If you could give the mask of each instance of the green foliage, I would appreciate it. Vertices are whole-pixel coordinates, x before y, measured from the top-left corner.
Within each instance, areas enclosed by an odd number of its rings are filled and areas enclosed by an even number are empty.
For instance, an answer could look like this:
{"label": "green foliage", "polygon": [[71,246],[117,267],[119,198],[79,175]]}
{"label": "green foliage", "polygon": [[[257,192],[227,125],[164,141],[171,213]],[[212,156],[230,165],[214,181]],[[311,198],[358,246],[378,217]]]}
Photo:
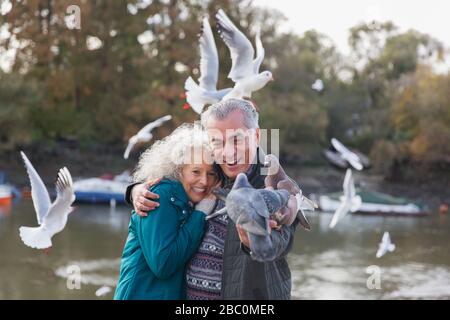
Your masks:
{"label": "green foliage", "polygon": [[[333,136],[370,155],[377,169],[388,174],[394,164],[404,160],[427,163],[450,162],[449,140],[450,136],[450,75],[438,75],[426,66],[443,58],[444,49],[441,43],[430,36],[413,30],[402,32],[391,22],[375,22],[359,24],[350,30],[349,42],[351,50],[350,59],[342,56],[327,36],[310,29],[302,35],[280,32],[279,27],[286,18],[279,12],[255,7],[251,0],[209,0],[157,1],[125,0],[115,1],[23,0],[14,2],[12,10],[1,19],[0,24],[11,35],[0,39],[0,52],[16,48],[17,53],[10,73],[0,73],[0,149],[10,149],[26,143],[52,141],[68,138],[78,141],[80,146],[101,144],[121,145],[145,123],[165,114],[172,114],[174,119],[168,126],[158,129],[156,138],[164,136],[181,123],[194,121],[199,117],[190,110],[183,110],[184,81],[189,75],[198,78],[199,57],[197,36],[203,15],[209,15],[220,57],[219,88],[231,86],[232,82],[227,77],[231,64],[228,50],[216,32],[213,17],[218,8],[223,8],[253,42],[256,27],[260,27],[266,54],[262,69],[272,70],[275,80],[252,97],[261,109],[261,128],[280,128],[281,152],[308,158],[315,157]],[[81,7],[81,30],[71,30],[65,25],[66,8],[73,3]],[[319,93],[310,87],[318,78],[324,82],[324,90]]]}

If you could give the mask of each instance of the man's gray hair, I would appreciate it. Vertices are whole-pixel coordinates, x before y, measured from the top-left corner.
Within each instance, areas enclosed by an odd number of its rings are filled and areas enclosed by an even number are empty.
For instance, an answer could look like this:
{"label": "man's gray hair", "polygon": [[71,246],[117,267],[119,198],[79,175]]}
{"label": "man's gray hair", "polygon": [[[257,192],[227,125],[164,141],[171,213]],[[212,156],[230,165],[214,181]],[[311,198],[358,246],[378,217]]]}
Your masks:
{"label": "man's gray hair", "polygon": [[201,124],[205,129],[210,116],[217,120],[221,120],[225,119],[228,115],[234,111],[238,110],[242,112],[244,116],[244,122],[245,126],[249,129],[258,128],[259,115],[252,103],[252,102],[246,100],[240,99],[227,99],[229,100],[222,101],[212,105],[204,112],[201,115]]}

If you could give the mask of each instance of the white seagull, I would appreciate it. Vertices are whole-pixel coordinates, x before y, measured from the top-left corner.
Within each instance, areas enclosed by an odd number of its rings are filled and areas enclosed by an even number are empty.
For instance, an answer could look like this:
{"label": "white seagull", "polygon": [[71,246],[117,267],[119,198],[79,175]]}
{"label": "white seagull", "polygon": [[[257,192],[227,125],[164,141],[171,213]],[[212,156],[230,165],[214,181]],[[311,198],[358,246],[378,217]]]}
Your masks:
{"label": "white seagull", "polygon": [[99,297],[103,296],[111,292],[112,291],[111,287],[107,286],[104,286],[100,287],[100,288],[96,290],[95,294],[98,298]]}
{"label": "white seagull", "polygon": [[155,128],[161,126],[163,123],[172,119],[172,115],[166,115],[154,121],[149,123],[145,126],[135,135],[130,138],[126,149],[124,153],[124,159],[128,159],[130,153],[133,148],[137,143],[141,143],[148,142],[154,137],[152,136],[151,131]]}
{"label": "white seagull", "polygon": [[61,232],[67,223],[68,215],[73,209],[71,206],[75,199],[71,174],[66,167],[59,170],[56,185],[57,196],[55,201],[51,203],[49,194],[43,182],[31,163],[23,152],[21,152],[29,177],[31,185],[31,193],[34,206],[37,216],[37,221],[40,227],[20,227],[19,231],[21,239],[27,246],[38,249],[46,249],[52,246],[51,238],[57,233]]}
{"label": "white seagull", "polygon": [[361,162],[361,160],[358,155],[351,151],[335,138],[332,138],[331,141],[332,146],[334,147],[341,157],[342,158],[348,162],[352,167],[359,171],[363,170],[363,165]]}
{"label": "white seagull", "polygon": [[196,113],[201,114],[205,105],[208,104],[213,104],[220,101],[224,96],[232,90],[231,88],[217,90],[217,86],[219,67],[219,61],[218,54],[211,27],[206,17],[203,18],[202,29],[199,39],[200,49],[200,72],[199,85],[190,77],[185,81],[186,98],[187,102]]}
{"label": "white seagull", "polygon": [[386,254],[388,252],[392,252],[395,250],[396,246],[391,241],[390,236],[388,232],[384,232],[381,242],[379,243],[379,247],[376,254],[376,257],[379,258]]}
{"label": "white seagull", "polygon": [[316,79],[316,81],[312,84],[311,88],[316,91],[320,92],[324,89],[324,85],[322,80],[320,79]]}
{"label": "white seagull", "polygon": [[347,169],[346,174],[344,179],[343,188],[344,194],[340,198],[341,204],[335,212],[329,226],[330,228],[334,228],[338,221],[344,217],[349,211],[354,212],[360,208],[362,201],[360,196],[356,195],[355,187],[352,175],[351,169]]}
{"label": "white seagull", "polygon": [[228,78],[232,79],[235,84],[233,88],[222,100],[236,98],[240,99],[245,97],[250,98],[252,93],[264,87],[269,81],[273,80],[272,73],[268,71],[259,72],[261,64],[264,58],[265,52],[260,39],[260,33],[258,29],[255,39],[256,49],[256,58],[254,58],[255,52],[251,43],[245,35],[235,26],[221,8],[216,15],[219,34],[229,49],[232,61],[232,66]]}

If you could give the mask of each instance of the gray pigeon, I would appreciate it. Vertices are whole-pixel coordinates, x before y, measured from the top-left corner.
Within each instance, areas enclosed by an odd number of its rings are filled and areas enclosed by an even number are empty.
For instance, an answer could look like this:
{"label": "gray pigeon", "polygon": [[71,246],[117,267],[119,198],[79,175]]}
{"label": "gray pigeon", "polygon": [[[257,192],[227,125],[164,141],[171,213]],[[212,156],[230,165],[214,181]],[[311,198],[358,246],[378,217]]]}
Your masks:
{"label": "gray pigeon", "polygon": [[219,214],[227,213],[230,218],[237,224],[241,225],[247,232],[262,235],[268,235],[270,231],[268,221],[274,213],[287,205],[290,196],[288,190],[278,190],[256,189],[249,183],[247,177],[244,173],[240,173],[237,177],[230,192],[220,188],[213,190],[214,194],[225,202],[225,208],[207,217],[208,219]]}
{"label": "gray pigeon", "polygon": [[265,186],[268,187],[279,190],[287,190],[291,195],[295,195],[297,200],[297,211],[296,215],[292,214],[290,210],[286,207],[281,208],[278,212],[274,214],[274,219],[280,224],[291,225],[296,218],[298,218],[300,224],[307,230],[311,230],[310,225],[303,211],[306,210],[313,210],[318,207],[314,202],[302,195],[302,191],[294,181],[288,176],[280,165],[277,157],[271,154],[265,156],[265,161],[264,165],[268,168],[268,173],[265,179]]}
{"label": "gray pigeon", "polygon": [[273,247],[270,235],[271,230],[269,225],[270,215],[276,212],[287,205],[290,195],[287,190],[278,190],[256,189],[252,187],[244,173],[240,173],[237,177],[231,190],[225,198],[223,197],[226,192],[222,189],[216,189],[214,192],[217,196],[225,201],[225,209],[228,215],[235,224],[239,224],[244,230],[248,232],[252,257],[258,261],[269,261],[275,259]]}

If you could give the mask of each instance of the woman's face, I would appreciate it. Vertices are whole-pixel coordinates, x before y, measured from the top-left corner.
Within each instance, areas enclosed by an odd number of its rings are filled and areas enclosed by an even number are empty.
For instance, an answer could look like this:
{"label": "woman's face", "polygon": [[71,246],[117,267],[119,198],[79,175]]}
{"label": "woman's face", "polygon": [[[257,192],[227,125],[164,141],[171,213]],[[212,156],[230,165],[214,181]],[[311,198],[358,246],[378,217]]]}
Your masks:
{"label": "woman's face", "polygon": [[180,180],[189,198],[192,202],[197,203],[210,193],[211,189],[218,182],[218,178],[217,173],[213,170],[213,165],[209,164],[205,161],[200,164],[185,164],[182,168],[180,175]]}

